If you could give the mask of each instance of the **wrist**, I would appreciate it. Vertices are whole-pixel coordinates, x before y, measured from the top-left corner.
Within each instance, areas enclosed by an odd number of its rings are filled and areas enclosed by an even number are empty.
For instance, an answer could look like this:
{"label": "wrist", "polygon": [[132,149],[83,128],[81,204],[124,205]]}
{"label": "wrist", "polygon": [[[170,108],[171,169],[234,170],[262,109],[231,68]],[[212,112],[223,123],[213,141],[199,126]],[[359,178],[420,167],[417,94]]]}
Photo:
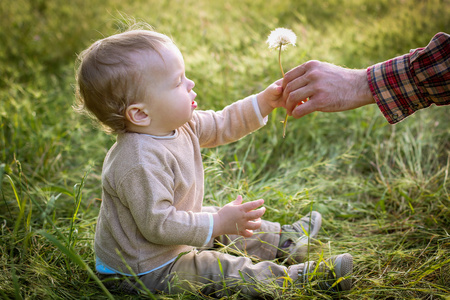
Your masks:
{"label": "wrist", "polygon": [[348,102],[347,105],[347,109],[353,109],[364,106],[370,104],[375,103],[369,85],[366,70],[362,69],[355,70],[351,69],[348,69],[347,77],[346,79],[349,83],[348,88],[349,88],[347,96],[345,96]]}
{"label": "wrist", "polygon": [[218,213],[214,213],[213,216],[213,228],[212,237],[216,237],[221,235],[223,234],[221,231],[222,226],[221,221],[220,215]]}
{"label": "wrist", "polygon": [[266,98],[265,91],[262,91],[256,95],[257,101],[259,108],[261,114],[263,118],[270,114],[273,110],[274,109],[268,102]]}
{"label": "wrist", "polygon": [[361,106],[370,104],[375,103],[375,99],[374,99],[369,86],[369,80],[368,82],[367,71],[364,69],[360,69],[362,70],[357,70],[357,87],[356,91],[358,99],[360,99],[362,105]]}

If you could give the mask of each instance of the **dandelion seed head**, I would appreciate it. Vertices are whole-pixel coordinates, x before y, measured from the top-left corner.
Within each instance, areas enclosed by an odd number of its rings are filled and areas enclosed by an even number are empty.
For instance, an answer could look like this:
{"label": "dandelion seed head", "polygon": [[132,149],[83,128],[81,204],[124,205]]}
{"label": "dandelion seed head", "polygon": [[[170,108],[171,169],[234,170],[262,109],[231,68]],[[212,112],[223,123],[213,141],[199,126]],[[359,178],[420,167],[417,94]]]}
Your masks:
{"label": "dandelion seed head", "polygon": [[294,46],[295,46],[296,40],[297,39],[296,35],[292,30],[284,28],[276,28],[275,30],[271,31],[266,42],[269,46],[270,49],[275,49],[281,46],[281,50],[283,50],[290,44]]}

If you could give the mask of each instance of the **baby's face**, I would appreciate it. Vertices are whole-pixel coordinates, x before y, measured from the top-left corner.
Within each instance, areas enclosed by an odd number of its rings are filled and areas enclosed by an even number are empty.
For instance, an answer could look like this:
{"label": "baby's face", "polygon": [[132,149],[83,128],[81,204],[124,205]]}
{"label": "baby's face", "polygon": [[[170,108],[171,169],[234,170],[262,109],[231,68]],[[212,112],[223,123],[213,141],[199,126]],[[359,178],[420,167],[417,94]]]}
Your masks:
{"label": "baby's face", "polygon": [[145,60],[144,65],[144,83],[148,85],[147,89],[148,99],[146,99],[149,109],[152,129],[157,131],[157,135],[165,135],[169,134],[187,122],[191,120],[193,112],[197,105],[195,101],[196,94],[193,90],[195,83],[185,76],[185,67],[183,58],[178,48],[174,45],[162,46],[160,52],[161,56],[153,52]]}

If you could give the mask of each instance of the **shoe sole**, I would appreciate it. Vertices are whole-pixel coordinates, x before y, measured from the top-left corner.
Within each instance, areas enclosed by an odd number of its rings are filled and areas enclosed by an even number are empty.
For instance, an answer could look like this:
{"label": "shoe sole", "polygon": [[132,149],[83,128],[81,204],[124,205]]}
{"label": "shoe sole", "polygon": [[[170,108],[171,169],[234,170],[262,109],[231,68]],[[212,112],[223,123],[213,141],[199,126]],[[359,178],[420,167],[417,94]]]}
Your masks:
{"label": "shoe sole", "polygon": [[[349,253],[345,253],[337,256],[334,262],[334,270],[337,278],[345,277],[352,273],[353,269],[353,258]],[[343,291],[348,290],[352,289],[351,288],[352,283],[351,278],[346,278],[339,283],[339,289]]]}

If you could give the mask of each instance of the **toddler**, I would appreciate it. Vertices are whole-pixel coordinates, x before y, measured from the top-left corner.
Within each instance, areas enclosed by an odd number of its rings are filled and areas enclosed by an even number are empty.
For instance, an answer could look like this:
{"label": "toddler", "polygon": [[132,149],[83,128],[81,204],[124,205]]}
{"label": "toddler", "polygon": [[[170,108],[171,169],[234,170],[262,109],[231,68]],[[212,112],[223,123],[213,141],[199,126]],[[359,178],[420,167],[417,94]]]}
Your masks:
{"label": "toddler", "polygon": [[[256,297],[260,292],[255,285],[282,286],[287,275],[298,285],[315,279],[321,289],[337,291],[350,289],[351,282],[352,258],[349,254],[338,255],[318,264],[314,262],[304,262],[308,240],[315,237],[321,226],[321,215],[317,212],[312,212],[293,224],[281,226],[277,223],[260,220],[265,211],[262,199],[243,203],[242,196],[221,208],[203,206],[204,176],[201,152],[201,147],[214,147],[233,142],[258,129],[266,123],[268,114],[275,108],[283,106],[281,80],[269,85],[264,91],[233,103],[218,112],[197,110],[195,83],[186,77],[183,56],[168,36],[149,30],[135,29],[97,41],[79,55],[79,66],[77,72],[77,91],[78,109],[85,111],[97,118],[107,131],[117,135],[117,140],[106,155],[102,173],[102,200],[95,237],[96,269],[108,288],[133,293],[146,289],[152,292],[176,293],[188,289],[219,297],[226,294],[224,287]],[[232,246],[261,261],[254,264],[249,257],[236,256],[213,250],[219,244]],[[290,266],[274,263],[277,258]]]}

